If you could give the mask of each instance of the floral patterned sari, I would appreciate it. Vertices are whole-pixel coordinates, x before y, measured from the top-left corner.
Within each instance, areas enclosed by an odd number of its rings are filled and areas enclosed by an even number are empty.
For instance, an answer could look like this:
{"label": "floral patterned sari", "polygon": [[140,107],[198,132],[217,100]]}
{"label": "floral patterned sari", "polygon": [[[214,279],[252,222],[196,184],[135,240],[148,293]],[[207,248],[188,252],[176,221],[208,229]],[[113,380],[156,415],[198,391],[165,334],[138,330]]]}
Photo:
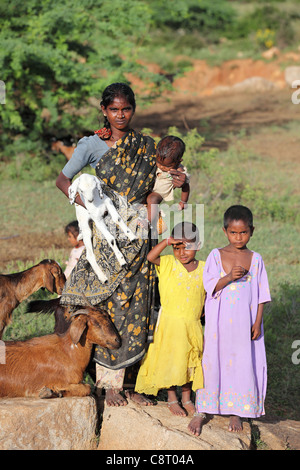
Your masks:
{"label": "floral patterned sari", "polygon": [[155,152],[155,143],[151,138],[130,129],[128,134],[120,140],[102,156],[96,168],[96,175],[106,184],[103,190],[112,200],[122,218],[137,236],[137,240],[131,241],[115,226],[109,215],[104,219],[108,228],[115,236],[119,248],[128,263],[125,267],[121,267],[111,249],[98,231],[93,226],[93,247],[97,262],[109,279],[106,284],[102,284],[98,279],[87,260],[84,251],[67,281],[64,291],[61,298],[61,303],[73,306],[85,305],[84,295],[94,305],[99,305],[110,313],[112,319],[122,338],[122,345],[120,349],[111,351],[98,345],[95,349],[95,361],[102,366],[115,370],[127,367],[139,361],[144,355],[147,342],[151,341],[153,332],[154,320],[154,299],[155,271],[153,266],[147,260],[147,255],[151,247],[151,241],[146,230],[137,224],[138,218],[147,218],[146,209],[143,204],[154,183],[156,167]]}

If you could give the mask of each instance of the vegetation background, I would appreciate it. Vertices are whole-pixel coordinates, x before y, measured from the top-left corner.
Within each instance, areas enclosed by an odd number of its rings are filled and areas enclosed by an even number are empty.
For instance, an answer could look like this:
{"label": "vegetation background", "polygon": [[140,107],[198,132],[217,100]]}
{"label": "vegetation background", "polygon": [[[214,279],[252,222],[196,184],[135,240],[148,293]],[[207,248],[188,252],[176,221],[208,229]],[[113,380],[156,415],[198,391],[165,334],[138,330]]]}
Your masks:
{"label": "vegetation background", "polygon": [[[76,143],[81,136],[91,134],[99,125],[99,100],[104,86],[114,81],[132,82],[137,79],[144,85],[137,90],[138,109],[135,124],[139,127],[138,115],[152,108],[162,95],[172,100],[172,82],[192,69],[194,60],[204,60],[213,67],[235,58],[261,59],[261,53],[275,46],[282,51],[295,51],[300,45],[300,1],[278,1],[172,0],[102,0],[26,0],[1,0],[0,5],[1,31],[0,69],[6,92],[5,101],[0,106],[0,183],[1,191],[0,268],[3,273],[21,271],[47,257],[54,258],[64,266],[70,250],[64,235],[64,226],[75,217],[74,210],[55,186],[55,180],[65,163],[65,156],[51,152],[50,143],[52,137]],[[199,256],[204,260],[212,248],[225,243],[221,229],[222,214],[229,205],[236,203],[248,205],[254,212],[256,229],[249,247],[261,253],[267,266],[273,301],[266,309],[265,323],[269,381],[266,408],[268,414],[284,419],[300,419],[299,400],[300,365],[292,362],[293,342],[300,339],[299,305],[300,301],[298,248],[299,244],[299,124],[293,120],[258,122],[250,128],[247,123],[236,128],[215,125],[211,118],[203,119],[199,110],[199,119],[194,128],[184,125],[168,130],[184,138],[187,145],[185,161],[192,176],[192,203],[205,203],[205,241]],[[13,313],[13,321],[5,333],[5,339],[23,339],[53,331],[54,318],[25,313],[25,302]],[[255,144],[267,138],[273,143],[281,134],[287,143],[296,142],[294,146],[286,146],[276,160]],[[159,119],[155,113],[146,126],[151,127],[156,139],[160,138]],[[48,294],[38,292],[30,298],[50,298]],[[258,106],[264,106],[263,99],[258,96]]]}

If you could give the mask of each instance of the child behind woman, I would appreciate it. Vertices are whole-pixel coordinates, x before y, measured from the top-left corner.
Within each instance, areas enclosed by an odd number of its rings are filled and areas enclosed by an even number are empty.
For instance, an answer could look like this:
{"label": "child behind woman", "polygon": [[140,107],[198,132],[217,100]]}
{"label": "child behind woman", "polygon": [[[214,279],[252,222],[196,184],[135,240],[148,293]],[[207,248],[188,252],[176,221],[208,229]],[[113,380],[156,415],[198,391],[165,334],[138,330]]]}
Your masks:
{"label": "child behind woman", "polygon": [[65,228],[65,232],[67,235],[68,240],[73,248],[72,249],[68,261],[66,262],[67,266],[64,272],[66,278],[68,278],[72,270],[77,263],[85,247],[82,240],[77,240],[79,233],[79,226],[77,220],[76,220],[69,223]]}
{"label": "child behind woman", "polygon": [[247,244],[254,232],[252,212],[244,206],[232,206],[225,212],[223,230],[229,242],[228,246],[212,250],[207,259],[203,276],[204,287],[207,293],[205,304],[205,334],[203,358],[204,388],[196,392],[196,406],[197,412],[189,425],[190,432],[195,435],[199,435],[206,417],[204,413],[230,415],[229,430],[237,432],[242,429],[241,418],[257,418],[264,414],[264,403],[267,381],[267,369],[262,318],[264,303],[271,301],[269,290],[268,279],[262,258],[259,254],[248,249]]}
{"label": "child behind woman", "polygon": [[[136,384],[135,391],[151,395],[157,395],[159,389],[166,388],[168,393],[168,405],[171,412],[176,415],[183,416],[196,411],[191,399],[191,389],[195,390],[203,386],[203,379],[201,362],[202,354],[202,330],[200,319],[204,303],[205,294],[202,279],[204,262],[196,260],[195,256],[200,247],[198,228],[193,224],[184,222],[175,226],[172,232],[172,236],[158,243],[148,254],[148,260],[156,265],[156,269],[159,279],[159,288],[162,308],[154,336],[154,341],[150,346],[140,368]],[[182,386],[182,408],[177,400],[176,391],[176,386]],[[159,256],[168,245],[172,245],[174,255]]]}

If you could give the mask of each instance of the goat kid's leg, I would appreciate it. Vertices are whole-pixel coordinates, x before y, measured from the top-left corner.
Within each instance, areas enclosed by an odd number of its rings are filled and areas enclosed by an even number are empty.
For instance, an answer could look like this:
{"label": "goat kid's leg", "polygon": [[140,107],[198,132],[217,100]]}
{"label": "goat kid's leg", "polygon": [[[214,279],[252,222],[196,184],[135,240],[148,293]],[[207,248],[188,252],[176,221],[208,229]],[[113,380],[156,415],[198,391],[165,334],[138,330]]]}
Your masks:
{"label": "goat kid's leg", "polygon": [[114,253],[120,265],[123,266],[127,264],[125,259],[123,255],[118,248],[117,245],[115,238],[113,236],[108,230],[104,221],[105,220],[96,220],[95,223],[97,228],[102,234],[107,241]]}
{"label": "goat kid's leg", "polygon": [[92,232],[88,233],[88,230],[86,233],[82,232],[83,237],[83,241],[86,249],[86,257],[91,266],[98,278],[99,278],[100,282],[104,283],[108,281],[108,279],[98,265],[96,261],[94,253],[91,239],[92,235]]}
{"label": "goat kid's leg", "polygon": [[137,238],[131,230],[126,224],[122,218],[117,211],[112,201],[108,198],[106,201],[106,207],[112,219],[115,224],[119,225],[119,226],[131,242]]}

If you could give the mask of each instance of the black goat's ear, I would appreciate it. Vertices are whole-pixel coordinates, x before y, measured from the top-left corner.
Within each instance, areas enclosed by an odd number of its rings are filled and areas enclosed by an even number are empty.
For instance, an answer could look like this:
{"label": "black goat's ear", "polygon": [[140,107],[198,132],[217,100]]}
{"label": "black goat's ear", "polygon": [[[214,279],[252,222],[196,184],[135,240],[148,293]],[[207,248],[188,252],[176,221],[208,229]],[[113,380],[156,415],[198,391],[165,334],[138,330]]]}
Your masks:
{"label": "black goat's ear", "polygon": [[79,316],[73,319],[70,328],[70,333],[71,339],[74,344],[77,344],[80,340],[81,337],[84,332],[87,325],[87,317],[83,315],[81,317],[79,314]]}

